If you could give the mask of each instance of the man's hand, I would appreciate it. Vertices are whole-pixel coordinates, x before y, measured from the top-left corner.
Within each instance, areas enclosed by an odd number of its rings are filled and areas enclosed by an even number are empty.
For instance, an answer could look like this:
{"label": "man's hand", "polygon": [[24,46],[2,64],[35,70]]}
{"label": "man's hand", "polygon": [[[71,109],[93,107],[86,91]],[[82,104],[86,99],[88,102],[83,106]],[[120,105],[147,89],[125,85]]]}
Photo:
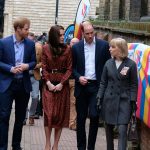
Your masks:
{"label": "man's hand", "polygon": [[79,80],[80,84],[82,85],[86,85],[88,82],[89,81],[85,78],[87,77],[81,76],[80,75]]}
{"label": "man's hand", "polygon": [[10,71],[11,72],[14,74],[17,74],[22,73],[22,69],[19,67],[12,67]]}
{"label": "man's hand", "polygon": [[55,90],[55,86],[49,81],[47,81],[46,84],[48,88],[49,91],[54,91]]}
{"label": "man's hand", "polygon": [[28,70],[29,66],[28,64],[22,63],[18,66],[18,67],[22,69],[22,72],[26,70]]}
{"label": "man's hand", "polygon": [[22,63],[16,66],[11,68],[10,72],[14,73],[15,74],[22,73],[23,71],[28,70],[29,66],[30,65]]}
{"label": "man's hand", "polygon": [[64,86],[60,83],[56,85],[55,88],[54,92],[59,91],[61,91],[63,87]]}

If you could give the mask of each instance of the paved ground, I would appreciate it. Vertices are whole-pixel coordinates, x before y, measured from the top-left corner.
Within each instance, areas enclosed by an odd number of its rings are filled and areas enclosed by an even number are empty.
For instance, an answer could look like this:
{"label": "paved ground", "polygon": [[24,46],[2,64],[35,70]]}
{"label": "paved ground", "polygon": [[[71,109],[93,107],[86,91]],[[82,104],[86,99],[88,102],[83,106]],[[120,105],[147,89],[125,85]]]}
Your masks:
{"label": "paved ground", "polygon": [[[35,125],[33,126],[29,126],[27,120],[27,125],[23,127],[22,144],[23,150],[44,150],[45,138],[43,124],[43,118],[42,118],[35,120]],[[60,140],[59,149],[60,150],[77,150],[76,145],[76,132],[68,129],[63,129],[62,135]],[[106,145],[104,128],[99,128],[98,133],[96,144],[96,146],[95,150],[106,150]],[[8,150],[11,150],[11,138],[14,121],[14,105],[12,111],[12,112],[10,120],[9,138],[9,143]],[[86,128],[88,132],[88,127],[89,121],[87,120],[86,126]],[[115,140],[115,150],[117,149],[117,140]]]}

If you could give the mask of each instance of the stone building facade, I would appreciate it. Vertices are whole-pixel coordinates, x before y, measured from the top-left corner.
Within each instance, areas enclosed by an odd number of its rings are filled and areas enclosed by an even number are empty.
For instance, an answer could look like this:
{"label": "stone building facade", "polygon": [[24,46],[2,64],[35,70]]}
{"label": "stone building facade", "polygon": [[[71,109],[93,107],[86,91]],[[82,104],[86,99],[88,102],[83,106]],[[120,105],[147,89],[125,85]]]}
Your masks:
{"label": "stone building facade", "polygon": [[99,18],[101,19],[108,20],[106,19],[113,20],[123,20],[140,21],[140,19],[141,17],[150,16],[150,0],[99,0]]}
{"label": "stone building facade", "polygon": [[[12,33],[13,31],[13,26],[12,28],[13,20],[16,18],[20,16],[23,16],[29,18],[31,21],[31,31],[37,34],[39,34],[45,31],[47,32],[51,26],[55,24],[56,1],[57,0],[38,0],[40,1],[34,0],[5,0],[4,17],[4,31],[3,35],[6,36]],[[70,24],[74,23],[77,8],[80,1],[81,0],[59,0],[58,13],[58,24],[60,24],[66,27]],[[100,6],[99,5],[99,1],[97,0],[92,0],[91,3],[91,7],[90,11],[89,16],[95,16],[96,11],[96,7]]]}

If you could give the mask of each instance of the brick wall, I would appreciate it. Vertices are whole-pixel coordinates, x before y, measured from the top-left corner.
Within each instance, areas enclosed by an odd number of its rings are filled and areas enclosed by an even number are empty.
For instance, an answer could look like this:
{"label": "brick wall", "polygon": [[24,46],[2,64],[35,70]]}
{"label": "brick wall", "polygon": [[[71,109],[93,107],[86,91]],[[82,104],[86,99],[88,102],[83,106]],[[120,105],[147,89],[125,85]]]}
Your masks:
{"label": "brick wall", "polygon": [[[41,32],[46,31],[46,32],[49,30],[50,26],[54,25],[55,21],[55,16],[56,0],[39,0],[41,1],[33,0],[6,0],[5,3],[4,22],[4,36],[11,34],[13,31],[12,24],[14,19],[19,16],[23,16],[29,18],[31,21],[31,31],[37,33],[35,34],[40,34]],[[74,23],[76,12],[78,5],[80,0],[59,0],[58,22],[58,23],[66,27],[70,24]],[[99,4],[99,1],[97,0],[92,0],[91,3],[91,7],[89,16],[95,16],[96,8]]]}

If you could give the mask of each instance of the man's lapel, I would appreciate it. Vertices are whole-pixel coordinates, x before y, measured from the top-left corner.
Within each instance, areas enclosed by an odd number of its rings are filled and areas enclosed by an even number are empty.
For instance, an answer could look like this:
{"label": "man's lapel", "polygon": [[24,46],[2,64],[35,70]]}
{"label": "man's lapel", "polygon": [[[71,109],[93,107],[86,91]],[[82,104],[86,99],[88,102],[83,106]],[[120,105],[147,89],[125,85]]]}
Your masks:
{"label": "man's lapel", "polygon": [[99,60],[101,55],[99,54],[100,52],[100,48],[98,44],[96,37],[95,40],[95,69],[97,65],[97,62],[99,61],[98,58]]}
{"label": "man's lapel", "polygon": [[12,53],[10,53],[13,61],[14,67],[15,65],[15,50],[14,45],[13,36],[10,37],[11,39],[9,44],[10,48],[10,52]]}
{"label": "man's lapel", "polygon": [[25,64],[26,60],[27,57],[26,57],[28,53],[28,45],[26,39],[24,39],[24,56],[23,61]]}
{"label": "man's lapel", "polygon": [[81,44],[81,50],[80,48],[81,52],[82,53],[78,53],[81,54],[81,60],[82,64],[81,65],[83,66],[84,70],[85,73],[85,60],[84,47],[84,39],[82,43],[81,42],[82,46]]}

